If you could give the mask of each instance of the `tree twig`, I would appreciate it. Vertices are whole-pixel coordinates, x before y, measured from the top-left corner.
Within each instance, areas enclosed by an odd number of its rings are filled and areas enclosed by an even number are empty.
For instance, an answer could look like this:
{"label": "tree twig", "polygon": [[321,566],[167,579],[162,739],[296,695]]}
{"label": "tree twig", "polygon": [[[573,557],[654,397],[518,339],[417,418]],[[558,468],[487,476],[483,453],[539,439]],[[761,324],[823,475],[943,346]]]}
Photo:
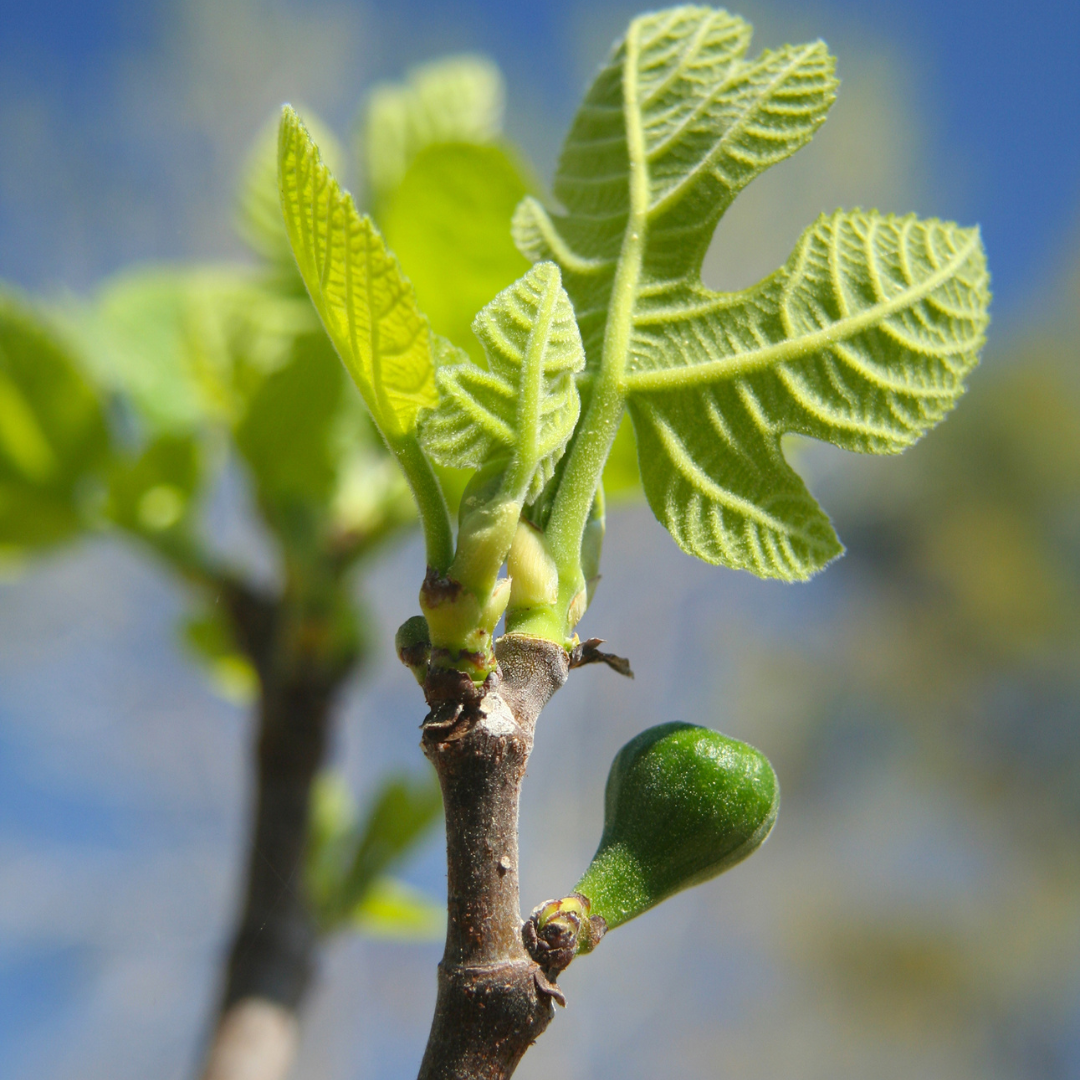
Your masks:
{"label": "tree twig", "polygon": [[552,998],[562,998],[523,948],[518,881],[518,813],[520,792],[538,715],[549,698],[566,681],[569,660],[565,649],[546,640],[521,635],[506,635],[495,646],[500,669],[479,689],[466,677],[455,686],[449,680],[430,680],[426,690],[431,711],[425,721],[422,745],[440,777],[446,817],[448,874],[448,921],[446,947],[438,974],[438,998],[429,1040],[419,1074],[420,1080],[501,1080],[510,1076],[530,1044],[544,1031],[553,1014]]}

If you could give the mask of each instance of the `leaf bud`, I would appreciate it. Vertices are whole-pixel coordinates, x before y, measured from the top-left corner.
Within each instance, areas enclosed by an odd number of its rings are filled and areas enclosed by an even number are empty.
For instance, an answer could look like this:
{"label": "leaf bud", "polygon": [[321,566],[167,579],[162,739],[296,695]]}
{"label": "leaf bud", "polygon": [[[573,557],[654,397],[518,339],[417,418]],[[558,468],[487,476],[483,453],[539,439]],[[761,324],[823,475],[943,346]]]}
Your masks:
{"label": "leaf bud", "polygon": [[395,638],[395,646],[399,660],[409,669],[420,684],[424,684],[431,652],[431,643],[427,620],[422,614],[410,618],[398,628]]}
{"label": "leaf bud", "polygon": [[511,581],[510,605],[517,610],[539,606],[552,606],[557,603],[559,582],[558,569],[547,549],[543,533],[525,519],[519,522],[507,560],[507,568]]}

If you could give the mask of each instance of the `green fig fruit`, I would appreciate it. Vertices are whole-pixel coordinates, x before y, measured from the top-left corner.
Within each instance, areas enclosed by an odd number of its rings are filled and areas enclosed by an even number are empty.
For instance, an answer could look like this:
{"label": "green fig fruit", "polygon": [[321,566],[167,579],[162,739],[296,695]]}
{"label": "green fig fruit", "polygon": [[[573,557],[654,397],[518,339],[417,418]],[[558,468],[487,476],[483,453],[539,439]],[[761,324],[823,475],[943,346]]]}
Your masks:
{"label": "green fig fruit", "polygon": [[775,821],[779,806],[779,785],[769,761],[757,749],[704,727],[675,722],[649,728],[624,746],[613,761],[606,787],[604,828],[598,851],[574,891],[587,899],[590,916],[603,918],[609,930],[629,920],[676,892],[716,876],[750,855],[765,840]]}

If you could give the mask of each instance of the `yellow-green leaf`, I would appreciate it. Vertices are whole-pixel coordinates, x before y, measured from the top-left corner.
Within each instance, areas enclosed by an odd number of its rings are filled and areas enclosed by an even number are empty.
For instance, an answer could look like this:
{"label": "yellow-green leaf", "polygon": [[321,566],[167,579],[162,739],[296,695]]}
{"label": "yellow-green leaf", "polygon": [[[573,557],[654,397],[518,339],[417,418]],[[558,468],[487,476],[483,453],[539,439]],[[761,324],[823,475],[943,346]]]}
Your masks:
{"label": "yellow-green leaf", "polygon": [[281,202],[289,238],[300,272],[326,329],[382,433],[392,445],[414,432],[418,410],[437,404],[428,324],[418,309],[411,286],[369,217],[359,215],[351,196],[338,185],[297,114],[286,105],[280,124],[278,161]]}
{"label": "yellow-green leaf", "polygon": [[[237,208],[237,229],[252,250],[266,261],[272,270],[280,274],[282,285],[291,279],[301,288],[282,216],[278,182],[278,166],[277,159],[279,118],[275,115],[266,125],[255,140],[242,173]],[[331,132],[311,112],[305,111],[305,124],[312,133],[329,168],[336,171],[341,168],[344,161],[344,153]]]}
{"label": "yellow-green leaf", "polygon": [[[609,442],[625,404],[633,417],[642,479],[651,508],[684,550],[705,560],[788,580],[807,578],[842,550],[828,518],[782,455],[781,436],[793,431],[865,453],[897,452],[923,434],[956,403],[983,341],[989,296],[984,254],[976,231],[945,223],[854,211],[822,218],[806,232],[785,266],[753,288],[734,294],[714,294],[700,281],[701,264],[718,220],[747,183],[809,142],[835,98],[834,63],[823,42],[778,48],[748,59],[750,26],[723,10],[684,5],[635,18],[588,91],[563,148],[553,190],[564,211],[550,212],[528,197],[515,214],[515,240],[528,257],[558,261],[585,340],[592,399],[586,421]],[[574,442],[552,513],[573,516],[573,528],[554,521],[551,528],[558,555],[581,534],[602,463],[595,439]]]}
{"label": "yellow-green leaf", "polygon": [[488,356],[487,370],[463,358],[459,363],[438,368],[439,405],[422,417],[421,442],[428,454],[442,466],[480,468],[490,461],[506,459],[513,499],[532,501],[551,477],[577,422],[581,404],[573,376],[584,366],[584,354],[570,301],[562,287],[557,265],[543,262],[497,296],[475,317],[474,330]]}
{"label": "yellow-green leaf", "polygon": [[484,358],[478,342],[471,332],[472,319],[492,298],[526,272],[530,265],[515,247],[509,231],[515,207],[528,190],[519,168],[503,148],[456,143],[431,146],[418,154],[389,202],[381,221],[384,234],[416,289],[417,299],[435,331],[468,351],[477,362]]}
{"label": "yellow-green leaf", "polygon": [[439,941],[445,936],[446,908],[422,892],[394,878],[382,877],[373,882],[363,899],[352,910],[349,917],[349,926],[369,936],[414,941]]}

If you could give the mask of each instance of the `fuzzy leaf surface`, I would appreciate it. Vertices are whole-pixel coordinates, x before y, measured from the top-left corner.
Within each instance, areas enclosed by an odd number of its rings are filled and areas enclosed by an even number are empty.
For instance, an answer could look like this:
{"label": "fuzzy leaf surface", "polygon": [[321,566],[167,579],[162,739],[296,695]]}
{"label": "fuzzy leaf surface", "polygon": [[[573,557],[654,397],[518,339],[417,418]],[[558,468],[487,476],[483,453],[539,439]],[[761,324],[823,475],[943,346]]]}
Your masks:
{"label": "fuzzy leaf surface", "polygon": [[[254,141],[242,174],[237,203],[237,229],[249,247],[279,273],[282,283],[293,281],[300,288],[296,273],[296,265],[283,221],[278,184],[278,116],[273,116]],[[305,111],[305,123],[329,168],[336,173],[342,166],[345,156],[338,142],[329,129],[310,113]]]}
{"label": "fuzzy leaf surface", "polygon": [[279,130],[279,176],[281,200],[288,235],[304,282],[328,333],[380,430],[392,444],[413,433],[418,410],[437,404],[428,325],[418,309],[411,286],[369,217],[359,215],[351,196],[338,185],[297,114],[286,105]]}
{"label": "fuzzy leaf surface", "polygon": [[743,186],[809,141],[835,98],[834,63],[822,42],[786,47],[746,59],[751,27],[723,11],[689,5],[636,18],[587,94],[562,152],[554,190],[566,213],[553,214],[526,198],[515,215],[515,239],[525,255],[557,260],[578,315],[591,373],[616,389],[634,421],[642,479],[651,508],[684,550],[706,560],[788,580],[807,578],[843,550],[827,517],[782,456],[780,437],[795,431],[863,452],[895,453],[918,438],[953,406],[982,345],[989,296],[983,251],[976,231],[945,223],[854,211],[821,218],[805,233],[785,266],[753,288],[734,294],[715,294],[700,282],[701,264],[716,224]]}
{"label": "fuzzy leaf surface", "polygon": [[720,10],[684,6],[636,18],[589,89],[563,146],[553,191],[567,213],[551,215],[534,199],[523,200],[515,219],[515,240],[527,257],[559,261],[581,325],[591,369],[599,364],[613,287],[628,231],[637,233],[641,264],[633,283],[633,295],[672,282],[699,280],[700,265],[718,221],[739,191],[764,170],[808,142],[835,98],[834,62],[822,42],[766,52],[754,60],[745,59],[752,29],[744,20]]}
{"label": "fuzzy leaf surface", "polygon": [[642,313],[635,321],[633,351],[626,379],[646,490],[652,508],[683,549],[709,561],[786,579],[804,579],[842,551],[829,520],[781,453],[780,436],[791,431],[865,453],[897,453],[913,443],[954,406],[983,344],[988,296],[984,256],[977,231],[945,223],[856,212],[823,216],[805,233],[785,266],[755,289],[729,296],[690,291],[666,298],[679,315]]}
{"label": "fuzzy leaf surface", "polygon": [[553,472],[577,421],[581,405],[573,376],[585,365],[583,349],[573,310],[555,264],[548,262],[536,266],[487,305],[476,318],[472,327],[484,348],[489,364],[486,370],[466,360],[439,368],[436,376],[439,392],[439,406],[422,417],[421,441],[426,452],[441,465],[460,468],[479,468],[491,460],[507,458],[518,495],[527,501],[537,497]]}

